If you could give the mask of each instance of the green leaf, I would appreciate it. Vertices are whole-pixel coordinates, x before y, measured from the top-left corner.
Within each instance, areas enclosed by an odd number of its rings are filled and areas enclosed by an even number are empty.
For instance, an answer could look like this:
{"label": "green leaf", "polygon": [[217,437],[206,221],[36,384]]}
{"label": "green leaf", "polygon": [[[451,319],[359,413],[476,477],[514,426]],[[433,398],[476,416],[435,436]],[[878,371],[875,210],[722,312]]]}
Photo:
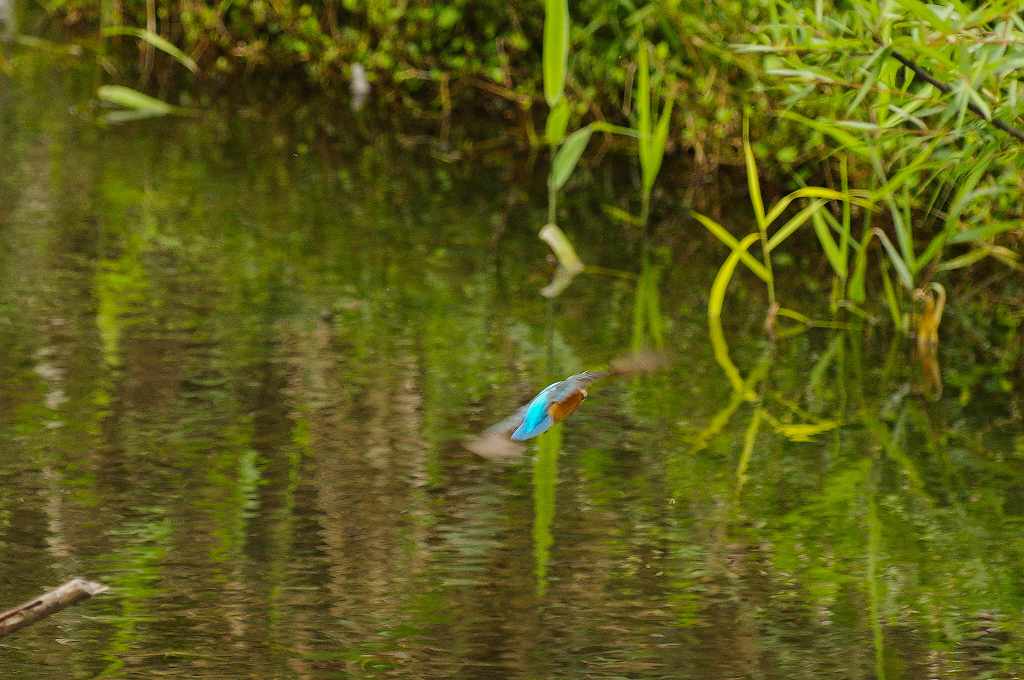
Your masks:
{"label": "green leaf", "polygon": [[842,145],[842,146],[859,155],[865,155],[864,149],[866,144],[850,133],[838,126],[827,122],[810,119],[798,114],[788,111],[783,111],[778,114],[782,117],[798,122],[831,137]]}
{"label": "green leaf", "polygon": [[950,243],[970,243],[992,237],[1004,232],[1022,228],[1022,224],[1019,220],[1010,222],[999,222],[980,227],[963,231],[955,234],[949,240]]}
{"label": "green leaf", "polygon": [[558,102],[555,107],[550,110],[547,119],[545,129],[545,140],[549,145],[556,146],[561,143],[564,139],[570,113],[570,108],[568,104],[567,98],[563,97]]}
{"label": "green leaf", "polygon": [[795,215],[789,220],[778,230],[773,235],[769,240],[767,244],[767,250],[770,252],[780,245],[786,239],[809,219],[813,215],[817,216],[818,211],[825,202],[821,200],[816,200]]}
{"label": "green leaf", "polygon": [[884,265],[880,267],[885,298],[894,327],[900,330],[903,330],[902,315],[900,309],[898,300],[888,272],[888,267]]}
{"label": "green leaf", "polygon": [[637,105],[639,140],[639,152],[643,178],[648,177],[650,164],[651,131],[650,93],[648,57],[646,42],[641,41],[638,56],[638,66]]}
{"label": "green leaf", "polygon": [[831,200],[849,201],[864,208],[871,208],[873,204],[869,193],[856,191],[845,193],[821,187],[804,187],[789,194],[778,201],[771,209],[765,217],[766,224],[770,225],[777,219],[794,200],[801,198],[817,198]]}
{"label": "green leaf", "polygon": [[650,146],[648,152],[648,159],[649,163],[643,178],[644,191],[649,193],[660,170],[667,141],[670,120],[674,101],[670,98],[665,104],[653,136],[650,141]]}
{"label": "green leaf", "polygon": [[845,257],[840,251],[839,247],[833,238],[826,223],[819,213],[815,213],[813,216],[815,232],[828,260],[837,276],[841,279],[845,278],[847,274],[847,265]]}
{"label": "green leaf", "polygon": [[963,255],[944,261],[936,269],[940,271],[947,271],[967,267],[972,265],[988,256],[990,252],[988,248],[977,248],[967,252]]}
{"label": "green leaf", "polygon": [[[884,65],[891,47],[886,44],[876,49],[861,69],[867,72],[867,77],[861,85],[858,93],[846,110],[846,115],[849,116],[860,104],[873,88],[878,79],[880,69]],[[880,64],[878,67],[873,68],[876,61]]]}
{"label": "green leaf", "polygon": [[[739,248],[739,241],[721,225],[710,218],[695,211],[691,211],[691,215],[699,222],[713,235],[728,247],[734,251]],[[745,250],[739,250],[741,260],[760,279],[766,283],[769,279],[769,275],[766,268]]]}
{"label": "green leaf", "polygon": [[965,207],[975,198],[986,192],[975,192],[976,187],[986,172],[994,154],[989,154],[978,161],[965,180],[960,184],[947,212],[942,231],[932,239],[926,249],[917,259],[917,268],[922,268],[939,255],[945,245],[947,239],[956,234],[959,226],[960,217]]}
{"label": "green leaf", "polygon": [[556,191],[560,190],[571,175],[588,143],[593,131],[590,125],[576,131],[569,136],[554,157],[549,178],[549,187]]}
{"label": "green leaf", "polygon": [[97,92],[98,99],[137,111],[144,111],[156,115],[166,115],[174,112],[175,107],[163,101],[124,86],[112,85],[100,86]]}
{"label": "green leaf", "polygon": [[755,159],[749,139],[749,116],[745,115],[743,122],[743,142],[748,188],[751,201],[759,229],[764,235],[768,224],[765,218],[765,212],[759,184],[759,178]]}
{"label": "green leaf", "polygon": [[908,267],[895,248],[887,236],[882,230],[876,228],[872,230],[881,242],[889,257],[903,286],[909,291],[914,289],[912,276]]}
{"label": "green leaf", "polygon": [[120,36],[130,36],[138,38],[172,57],[180,64],[195,74],[198,70],[198,66],[195,61],[176,46],[156,33],[141,28],[126,26],[112,26],[101,29],[103,37]]}
{"label": "green leaf", "polygon": [[[856,303],[861,304],[866,300],[865,281],[869,248],[870,242],[874,235],[869,226],[871,222],[868,222],[864,235],[860,243],[860,247],[854,265],[854,273],[850,280],[847,293],[851,300]],[[869,214],[867,219],[871,219]]]}
{"label": "green leaf", "polygon": [[940,16],[930,7],[919,0],[898,0],[898,3],[916,17],[925,21],[934,29],[946,33],[952,33],[954,30],[950,23]]}
{"label": "green leaf", "polygon": [[568,5],[568,0],[546,0],[543,47],[543,74],[545,98],[549,107],[553,108],[563,96],[568,60],[570,19]]}

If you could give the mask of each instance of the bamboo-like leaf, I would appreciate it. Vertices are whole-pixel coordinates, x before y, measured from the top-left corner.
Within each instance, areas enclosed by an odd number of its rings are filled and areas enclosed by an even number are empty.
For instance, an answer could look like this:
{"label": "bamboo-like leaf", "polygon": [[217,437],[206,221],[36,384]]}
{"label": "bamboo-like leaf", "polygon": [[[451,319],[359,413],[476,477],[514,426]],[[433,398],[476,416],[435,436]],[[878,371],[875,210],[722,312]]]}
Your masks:
{"label": "bamboo-like leaf", "polygon": [[[713,235],[728,247],[734,251],[738,249],[739,245],[739,241],[721,225],[710,218],[695,211],[691,211],[691,215]],[[743,249],[740,257],[744,264],[759,278],[766,283],[769,278],[766,268],[751,255]]]}
{"label": "bamboo-like leaf", "polygon": [[936,30],[947,33],[952,33],[954,29],[951,24],[941,17],[928,5],[918,0],[898,0],[898,4],[902,5],[906,9],[915,16],[925,21],[929,24]]}
{"label": "bamboo-like leaf", "polygon": [[570,108],[566,97],[562,97],[554,108],[549,111],[546,122],[545,131],[545,140],[549,145],[554,146],[561,144],[564,139],[570,113]]}
{"label": "bamboo-like leaf", "polygon": [[907,265],[900,256],[900,255],[887,236],[882,230],[875,228],[873,231],[882,244],[888,255],[896,271],[902,285],[909,291],[914,290],[913,279]]}
{"label": "bamboo-like leaf", "polygon": [[813,215],[817,216],[817,213],[824,203],[822,200],[815,200],[795,215],[789,220],[778,230],[773,235],[769,240],[767,246],[768,253],[772,251],[801,226]]}
{"label": "bamboo-like leaf", "polygon": [[760,231],[764,234],[769,223],[766,219],[763,201],[759,184],[759,178],[755,159],[749,138],[749,116],[745,115],[743,121],[743,143],[748,189],[755,216]]}
{"label": "bamboo-like leaf", "polygon": [[991,120],[992,117],[990,107],[975,89],[965,82],[964,87],[971,102],[973,102],[986,120]]}
{"label": "bamboo-like leaf", "polygon": [[555,192],[562,188],[571,175],[588,143],[593,131],[590,125],[573,132],[561,146],[553,159],[549,179],[549,185]]}
{"label": "bamboo-like leaf", "polygon": [[939,167],[938,163],[927,163],[932,154],[944,140],[939,138],[926,146],[910,163],[872,194],[872,198],[877,201],[892,197],[896,191],[903,188],[905,184],[916,178],[920,171],[933,167]]}
{"label": "bamboo-like leaf", "polygon": [[543,45],[543,74],[545,98],[550,108],[554,108],[563,95],[568,62],[570,18],[567,0],[546,0]]}
{"label": "bamboo-like leaf", "polygon": [[721,318],[726,290],[742,253],[760,238],[759,234],[753,233],[747,235],[730,254],[717,273],[711,288],[708,305],[709,331],[716,360],[724,371],[734,390],[748,400],[753,400],[757,397],[745,384],[737,368],[730,357],[721,322]]}
{"label": "bamboo-like leaf", "polygon": [[156,33],[141,28],[126,26],[113,26],[103,28],[101,33],[104,37],[119,36],[131,36],[140,39],[175,59],[178,63],[194,73],[198,72],[198,65],[194,60],[172,43]]}
{"label": "bamboo-like leaf", "polygon": [[[877,81],[880,69],[885,62],[891,47],[887,44],[877,48],[861,69],[867,73],[867,77],[860,87],[860,90],[845,112],[849,115],[859,106],[862,101],[873,88]],[[875,62],[879,62],[879,67],[874,67]]]}

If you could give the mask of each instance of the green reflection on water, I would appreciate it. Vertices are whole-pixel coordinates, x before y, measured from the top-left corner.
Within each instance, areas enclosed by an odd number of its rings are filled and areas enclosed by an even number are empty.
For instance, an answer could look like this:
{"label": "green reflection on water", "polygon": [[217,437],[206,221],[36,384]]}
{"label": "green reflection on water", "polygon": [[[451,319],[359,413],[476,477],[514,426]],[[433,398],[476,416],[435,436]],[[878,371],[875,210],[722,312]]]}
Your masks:
{"label": "green reflection on water", "polygon": [[[65,112],[94,82],[40,68],[39,77],[6,91],[0,102],[0,132],[11,167],[0,181],[0,593],[13,604],[74,574],[111,584],[113,594],[76,607],[0,643],[0,665],[13,677],[607,677],[1015,677],[1024,669],[1024,434],[1020,397],[967,382],[969,375],[996,375],[984,354],[949,337],[943,367],[964,382],[933,401],[922,397],[909,348],[869,329],[809,333],[772,344],[762,338],[765,299],[736,273],[720,329],[742,384],[735,390],[716,361],[704,309],[722,252],[650,257],[597,208],[610,202],[580,186],[565,207],[583,261],[636,274],[637,279],[583,275],[554,303],[535,294],[551,276],[532,228],[544,218],[517,159],[503,155],[450,166],[386,139],[317,144],[301,126],[243,120],[146,124],[101,134]],[[678,359],[664,374],[603,383],[569,420],[516,461],[493,462],[468,453],[460,441],[504,417],[553,378],[604,364],[628,347],[663,343]]]}
{"label": "green reflection on water", "polygon": [[533,534],[535,569],[538,596],[543,596],[547,590],[548,567],[553,539],[552,528],[555,512],[556,489],[558,473],[558,457],[561,450],[562,438],[562,424],[553,427],[538,439],[537,450],[533,464],[534,521]]}

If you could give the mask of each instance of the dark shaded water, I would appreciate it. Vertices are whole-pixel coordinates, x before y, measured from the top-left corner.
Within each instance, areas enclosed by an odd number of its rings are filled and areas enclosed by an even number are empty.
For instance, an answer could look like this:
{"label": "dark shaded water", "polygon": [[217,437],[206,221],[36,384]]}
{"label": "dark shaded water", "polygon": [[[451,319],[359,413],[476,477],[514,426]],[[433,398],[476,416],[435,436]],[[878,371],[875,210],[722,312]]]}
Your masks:
{"label": "dark shaded water", "polygon": [[[4,677],[815,678],[1019,677],[1024,671],[1024,445],[1020,397],[990,354],[948,338],[944,343],[945,395],[935,400],[906,344],[869,332],[815,331],[768,346],[760,332],[765,298],[736,287],[725,328],[735,361],[760,398],[753,404],[734,397],[707,340],[705,293],[725,253],[668,220],[670,251],[656,255],[660,315],[635,315],[637,282],[626,278],[582,276],[553,305],[536,294],[551,275],[545,245],[534,237],[545,212],[517,159],[453,162],[388,141],[323,144],[270,123],[157,121],[101,131],[79,116],[93,84],[42,67],[0,87],[0,352],[0,609],[79,574],[100,581],[113,591],[0,641]],[[659,333],[678,362],[663,374],[602,385],[564,427],[512,461],[494,462],[466,452],[461,440],[503,417],[552,378],[599,365]],[[639,243],[602,215],[600,204],[625,199],[596,178],[573,188],[565,222],[585,261],[636,272]],[[792,291],[807,290],[795,266]]]}

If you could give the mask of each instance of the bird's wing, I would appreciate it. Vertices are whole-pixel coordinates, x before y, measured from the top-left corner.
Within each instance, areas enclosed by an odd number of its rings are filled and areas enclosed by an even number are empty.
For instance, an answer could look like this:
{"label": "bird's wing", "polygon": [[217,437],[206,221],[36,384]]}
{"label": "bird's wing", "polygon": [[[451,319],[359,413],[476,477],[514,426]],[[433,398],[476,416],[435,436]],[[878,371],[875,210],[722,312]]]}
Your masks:
{"label": "bird's wing", "polygon": [[488,435],[495,434],[508,434],[517,428],[522,421],[530,404],[525,404],[519,408],[511,415],[493,425],[483,432]]}

